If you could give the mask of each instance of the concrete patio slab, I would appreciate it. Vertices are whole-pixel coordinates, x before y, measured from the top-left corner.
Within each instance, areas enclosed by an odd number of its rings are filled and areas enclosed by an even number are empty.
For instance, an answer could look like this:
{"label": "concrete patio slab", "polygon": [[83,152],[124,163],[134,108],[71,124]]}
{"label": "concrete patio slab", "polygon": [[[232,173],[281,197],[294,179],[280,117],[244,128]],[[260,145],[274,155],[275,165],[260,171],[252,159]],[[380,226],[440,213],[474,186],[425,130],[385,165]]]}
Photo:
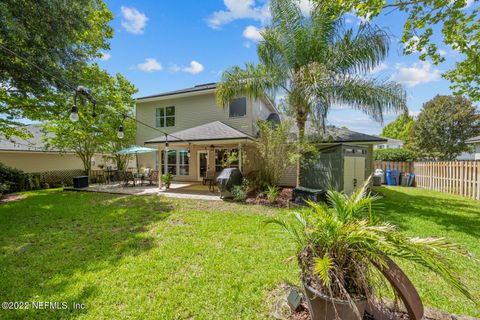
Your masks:
{"label": "concrete patio slab", "polygon": [[211,192],[208,190],[208,186],[205,186],[200,183],[187,183],[189,182],[181,183],[176,182],[171,184],[170,189],[166,190],[155,185],[133,186],[126,186],[123,184],[116,183],[108,184],[93,184],[85,188],[64,188],[64,190],[69,191],[98,192],[129,195],[153,195],[164,196],[174,198],[191,199],[204,200],[219,201],[221,200],[218,192]]}

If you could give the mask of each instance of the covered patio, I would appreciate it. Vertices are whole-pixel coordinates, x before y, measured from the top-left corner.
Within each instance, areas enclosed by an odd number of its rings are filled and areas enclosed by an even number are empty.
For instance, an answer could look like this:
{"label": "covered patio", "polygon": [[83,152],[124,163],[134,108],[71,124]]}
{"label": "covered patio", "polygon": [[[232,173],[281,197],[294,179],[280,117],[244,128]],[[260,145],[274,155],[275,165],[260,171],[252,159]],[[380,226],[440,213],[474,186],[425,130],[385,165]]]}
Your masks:
{"label": "covered patio", "polygon": [[153,157],[143,156],[139,160],[142,167],[147,167],[151,166],[158,167],[162,173],[167,172],[173,175],[174,181],[179,182],[199,182],[207,179],[207,185],[226,167],[235,167],[244,172],[244,158],[249,145],[255,138],[242,132],[220,121],[215,121],[206,124],[169,134],[145,141],[145,145],[151,147],[155,146],[158,150],[158,159],[152,164]]}

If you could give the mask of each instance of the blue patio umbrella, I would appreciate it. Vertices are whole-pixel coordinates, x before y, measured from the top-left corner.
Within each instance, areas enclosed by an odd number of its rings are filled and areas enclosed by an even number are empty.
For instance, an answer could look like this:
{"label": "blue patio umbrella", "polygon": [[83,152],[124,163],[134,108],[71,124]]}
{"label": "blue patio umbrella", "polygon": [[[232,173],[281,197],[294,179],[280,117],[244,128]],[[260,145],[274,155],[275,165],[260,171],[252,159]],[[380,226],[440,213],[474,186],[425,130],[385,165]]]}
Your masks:
{"label": "blue patio umbrella", "polygon": [[131,154],[135,154],[137,167],[137,172],[138,170],[138,159],[137,155],[140,153],[146,153],[155,152],[158,150],[156,149],[151,148],[135,145],[133,145],[128,148],[117,151],[116,154],[126,155]]}

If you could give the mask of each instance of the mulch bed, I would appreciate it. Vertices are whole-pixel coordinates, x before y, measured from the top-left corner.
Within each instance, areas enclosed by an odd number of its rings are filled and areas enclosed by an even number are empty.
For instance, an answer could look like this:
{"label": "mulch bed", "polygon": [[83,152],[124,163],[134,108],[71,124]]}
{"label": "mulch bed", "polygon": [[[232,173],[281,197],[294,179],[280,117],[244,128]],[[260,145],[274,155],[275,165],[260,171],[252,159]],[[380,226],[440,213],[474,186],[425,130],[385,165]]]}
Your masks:
{"label": "mulch bed", "polygon": [[285,208],[289,207],[290,203],[289,203],[292,198],[292,188],[282,188],[281,192],[280,192],[278,197],[275,202],[271,203],[273,202],[268,201],[265,195],[259,196],[258,197],[256,192],[252,192],[247,196],[246,203],[249,204],[265,205],[266,206]]}
{"label": "mulch bed", "polygon": [[23,199],[23,196],[22,196],[18,194],[9,194],[5,195],[2,195],[4,196],[0,197],[0,204],[16,201]]}

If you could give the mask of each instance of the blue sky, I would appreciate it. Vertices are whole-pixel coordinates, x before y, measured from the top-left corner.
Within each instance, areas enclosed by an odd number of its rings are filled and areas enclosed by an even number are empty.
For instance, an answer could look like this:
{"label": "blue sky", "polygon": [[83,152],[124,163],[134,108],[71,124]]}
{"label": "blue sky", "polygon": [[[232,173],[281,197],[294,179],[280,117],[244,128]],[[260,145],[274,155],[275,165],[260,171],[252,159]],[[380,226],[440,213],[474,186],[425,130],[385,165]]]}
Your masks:
{"label": "blue sky", "polygon": [[[115,31],[110,50],[98,61],[100,65],[111,73],[120,72],[139,89],[137,96],[143,96],[188,87],[198,84],[218,81],[223,70],[233,65],[242,65],[246,62],[257,62],[256,43],[260,37],[258,32],[268,21],[268,4],[261,0],[218,0],[198,1],[105,1],[115,17],[111,24]],[[412,114],[418,114],[422,104],[438,94],[450,94],[449,82],[441,78],[441,73],[454,65],[459,54],[439,41],[439,48],[446,59],[445,63],[435,66],[428,62],[421,62],[416,54],[406,56],[402,54],[403,45],[399,43],[404,17],[399,12],[376,18],[374,22],[391,33],[391,50],[388,58],[372,75],[384,79],[395,80],[403,84],[407,91],[409,108]],[[357,131],[376,134],[381,131],[381,125],[372,121],[360,112],[349,109],[335,108],[329,113],[329,123],[339,126],[345,126]],[[359,21],[354,15],[346,15],[346,26],[356,27]],[[308,12],[308,0],[301,0],[303,11]],[[386,115],[386,123],[394,119],[395,115]]]}

